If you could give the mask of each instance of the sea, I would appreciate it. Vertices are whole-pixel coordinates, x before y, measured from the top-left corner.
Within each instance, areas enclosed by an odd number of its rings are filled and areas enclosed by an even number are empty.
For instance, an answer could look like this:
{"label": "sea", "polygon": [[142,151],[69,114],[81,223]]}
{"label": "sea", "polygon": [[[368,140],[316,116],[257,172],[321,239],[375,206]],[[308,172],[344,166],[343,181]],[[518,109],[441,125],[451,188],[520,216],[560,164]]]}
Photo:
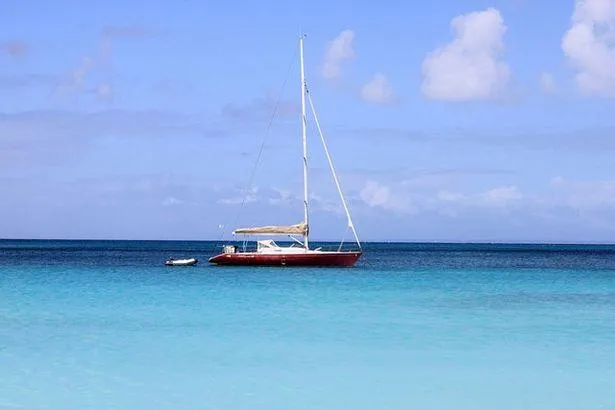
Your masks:
{"label": "sea", "polygon": [[[0,245],[0,409],[226,409],[547,410],[615,410],[615,245],[469,244],[364,243],[364,255],[354,268],[268,268],[211,266],[207,261],[215,244],[211,242],[151,241],[73,241],[1,240]],[[165,267],[162,262],[169,257],[198,257],[199,264],[192,267]]]}

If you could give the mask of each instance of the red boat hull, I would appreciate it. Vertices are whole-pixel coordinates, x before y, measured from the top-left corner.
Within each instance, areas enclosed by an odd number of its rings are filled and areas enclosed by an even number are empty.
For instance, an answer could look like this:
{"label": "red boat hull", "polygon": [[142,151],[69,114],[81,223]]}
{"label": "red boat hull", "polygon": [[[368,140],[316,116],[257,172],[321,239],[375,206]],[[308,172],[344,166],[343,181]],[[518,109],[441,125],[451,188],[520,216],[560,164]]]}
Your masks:
{"label": "red boat hull", "polygon": [[349,267],[353,266],[362,254],[362,252],[323,252],[288,254],[265,254],[253,252],[239,252],[235,253],[223,253],[210,258],[208,262],[219,265],[244,266],[311,266],[316,267],[320,266],[325,267]]}

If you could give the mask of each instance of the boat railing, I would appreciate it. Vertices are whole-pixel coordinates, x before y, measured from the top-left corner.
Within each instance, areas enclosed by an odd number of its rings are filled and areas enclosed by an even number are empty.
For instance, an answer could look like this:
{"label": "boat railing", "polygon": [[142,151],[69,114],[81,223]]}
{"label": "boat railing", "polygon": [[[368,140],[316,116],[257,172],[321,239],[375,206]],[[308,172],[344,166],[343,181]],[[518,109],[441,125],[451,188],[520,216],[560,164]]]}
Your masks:
{"label": "boat railing", "polygon": [[[359,251],[359,249],[355,243],[342,244],[341,248],[339,243],[329,242],[310,242],[310,250],[317,250],[325,252],[328,251],[344,251],[348,252],[353,251]],[[228,244],[221,245],[222,253],[231,254],[238,252],[255,252],[258,250],[257,243],[250,242],[245,244]],[[276,242],[277,245],[281,247],[299,247],[295,242],[288,242]]]}

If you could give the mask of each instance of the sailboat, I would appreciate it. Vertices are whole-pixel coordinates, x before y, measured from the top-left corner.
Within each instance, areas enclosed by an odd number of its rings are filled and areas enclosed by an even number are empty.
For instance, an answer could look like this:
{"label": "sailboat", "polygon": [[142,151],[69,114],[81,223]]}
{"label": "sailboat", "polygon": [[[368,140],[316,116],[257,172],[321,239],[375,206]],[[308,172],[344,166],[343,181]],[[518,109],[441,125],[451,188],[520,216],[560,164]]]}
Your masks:
{"label": "sailboat", "polygon": [[[304,220],[300,223],[288,226],[265,226],[240,228],[233,231],[233,235],[287,235],[295,242],[288,246],[280,246],[272,239],[257,240],[256,250],[248,250],[244,243],[243,250],[234,245],[224,245],[221,253],[209,258],[210,263],[220,265],[267,266],[340,266],[349,267],[354,265],[362,254],[361,245],[346,201],[340,186],[310,94],[305,77],[304,58],[304,40],[306,36],[302,34],[299,38],[299,47],[301,94],[301,115],[303,156],[303,202]],[[336,250],[324,250],[320,247],[311,250],[309,246],[309,208],[308,185],[307,135],[306,99],[309,103],[316,127],[320,136],[333,178],[340,197],[347,218],[348,228],[352,231],[358,249],[350,250],[342,250],[343,241]]]}

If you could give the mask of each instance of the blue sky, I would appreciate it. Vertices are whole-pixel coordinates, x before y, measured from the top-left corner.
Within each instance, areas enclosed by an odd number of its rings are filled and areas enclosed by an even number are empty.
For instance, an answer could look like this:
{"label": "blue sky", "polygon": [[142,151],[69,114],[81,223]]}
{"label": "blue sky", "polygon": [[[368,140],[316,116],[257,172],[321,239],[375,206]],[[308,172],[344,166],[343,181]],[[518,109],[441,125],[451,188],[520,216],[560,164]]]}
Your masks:
{"label": "blue sky", "polygon": [[[361,240],[611,242],[615,236],[615,115],[615,48],[615,0],[553,1],[504,0],[424,3],[382,2],[377,6],[347,1],[225,2],[209,7],[198,1],[56,2],[4,0],[0,16],[0,238],[213,239],[239,225],[297,223],[302,219],[298,65],[297,34],[306,31],[306,72],[312,95]],[[314,239],[341,239],[346,223],[315,129],[309,124],[311,232]],[[248,192],[246,188],[262,141],[266,143]],[[267,127],[277,100],[281,99],[269,133]]]}

